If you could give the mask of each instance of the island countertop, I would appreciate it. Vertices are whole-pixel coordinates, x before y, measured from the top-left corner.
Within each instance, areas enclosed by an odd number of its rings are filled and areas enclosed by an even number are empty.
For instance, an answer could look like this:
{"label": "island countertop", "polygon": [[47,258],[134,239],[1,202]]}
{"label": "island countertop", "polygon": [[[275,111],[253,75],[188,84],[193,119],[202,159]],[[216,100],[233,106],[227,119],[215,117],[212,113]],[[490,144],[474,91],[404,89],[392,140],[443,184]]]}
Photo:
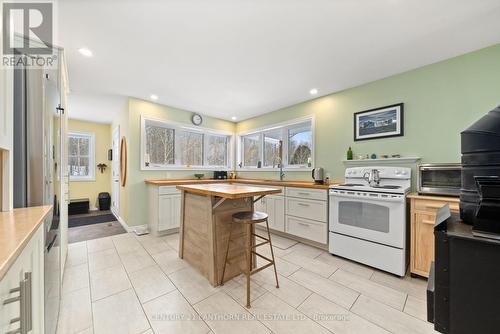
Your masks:
{"label": "island countertop", "polygon": [[52,209],[52,205],[35,207],[21,208],[6,212],[0,212],[0,280],[4,277],[6,273],[30,240],[32,236],[43,222]]}
{"label": "island countertop", "polygon": [[217,183],[211,183],[209,184],[179,185],[177,187],[177,189],[207,196],[216,196],[224,198],[233,199],[274,194],[280,193],[281,190],[272,188],[258,187],[249,186],[245,185],[225,184]]}

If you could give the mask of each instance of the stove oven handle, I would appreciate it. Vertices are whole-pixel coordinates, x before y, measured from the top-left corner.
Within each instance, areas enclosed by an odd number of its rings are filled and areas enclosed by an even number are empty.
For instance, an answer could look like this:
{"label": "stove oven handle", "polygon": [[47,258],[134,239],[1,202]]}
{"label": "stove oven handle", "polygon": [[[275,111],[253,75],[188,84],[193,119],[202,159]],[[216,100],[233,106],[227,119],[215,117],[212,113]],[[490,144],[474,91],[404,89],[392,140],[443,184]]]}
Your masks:
{"label": "stove oven handle", "polygon": [[361,196],[346,194],[330,192],[330,196],[332,196],[344,198],[349,198],[363,200],[371,200],[389,202],[404,202],[405,198],[401,195],[396,195],[399,197],[384,197],[376,196],[378,197],[366,195],[368,196]]}

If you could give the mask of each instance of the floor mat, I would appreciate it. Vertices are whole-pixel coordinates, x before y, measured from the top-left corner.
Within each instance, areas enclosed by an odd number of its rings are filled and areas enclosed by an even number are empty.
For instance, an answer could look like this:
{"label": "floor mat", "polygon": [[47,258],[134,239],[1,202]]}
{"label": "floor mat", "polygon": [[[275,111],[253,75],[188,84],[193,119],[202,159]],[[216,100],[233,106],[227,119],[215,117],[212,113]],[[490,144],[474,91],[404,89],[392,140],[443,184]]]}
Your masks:
{"label": "floor mat", "polygon": [[70,228],[68,230],[68,243],[72,243],[105,237],[118,234],[126,233],[126,231],[118,221],[108,222],[82,226]]}
{"label": "floor mat", "polygon": [[87,215],[74,217],[70,216],[68,220],[68,226],[69,228],[82,226],[102,223],[106,222],[110,222],[117,221],[116,217],[111,213],[107,213],[109,214],[95,215]]}

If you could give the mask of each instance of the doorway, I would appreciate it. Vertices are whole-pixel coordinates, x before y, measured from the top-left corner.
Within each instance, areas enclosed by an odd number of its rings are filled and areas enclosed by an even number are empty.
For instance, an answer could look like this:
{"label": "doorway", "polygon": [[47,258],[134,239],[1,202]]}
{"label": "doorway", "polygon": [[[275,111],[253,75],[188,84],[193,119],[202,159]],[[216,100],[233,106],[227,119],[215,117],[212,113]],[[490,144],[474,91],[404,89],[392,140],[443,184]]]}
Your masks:
{"label": "doorway", "polygon": [[112,201],[111,209],[115,216],[119,218],[120,194],[120,133],[120,129],[118,125],[117,127],[113,129],[112,136],[112,188],[111,203]]}

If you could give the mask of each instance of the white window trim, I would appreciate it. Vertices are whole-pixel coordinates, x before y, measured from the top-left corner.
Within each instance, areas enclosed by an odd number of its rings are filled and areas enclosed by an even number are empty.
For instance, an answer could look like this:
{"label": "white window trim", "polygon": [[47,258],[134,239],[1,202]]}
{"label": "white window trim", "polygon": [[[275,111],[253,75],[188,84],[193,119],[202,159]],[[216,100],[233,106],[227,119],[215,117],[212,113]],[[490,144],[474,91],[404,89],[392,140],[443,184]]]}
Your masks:
{"label": "white window trim", "polygon": [[[301,166],[294,167],[292,166],[288,166],[288,141],[285,137],[283,140],[283,160],[285,163],[284,171],[310,171],[315,168],[315,153],[316,149],[315,122],[315,116],[313,115],[303,117],[262,127],[242,132],[236,134],[237,149],[236,156],[237,156],[236,167],[236,171],[260,171],[264,172],[269,171],[276,171],[280,169],[277,167],[260,167],[262,168],[244,166],[240,167],[239,165],[242,161],[242,137],[253,134],[262,134],[263,132],[270,131],[282,128],[286,128],[294,125],[310,121],[311,123],[312,138],[311,167]],[[262,147],[261,157],[263,162],[264,153]],[[261,141],[263,140],[261,135]]]}
{"label": "white window trim", "polygon": [[[74,131],[69,131],[68,134],[68,138],[72,136],[82,136],[90,138],[89,157],[89,169],[90,173],[89,176],[73,176],[69,175],[70,182],[92,182],[96,180],[96,176],[95,153],[95,133],[90,132]],[[68,151],[68,160],[70,156]]]}
{"label": "white window trim", "polygon": [[[228,171],[233,169],[234,136],[233,132],[228,131],[196,126],[187,126],[186,124],[167,120],[149,117],[141,116],[141,122],[140,137],[141,141],[140,146],[140,171],[169,170],[183,170],[181,171],[189,170],[193,171],[212,170],[216,169]],[[145,126],[146,121],[151,122],[158,123],[162,126],[166,126],[178,130],[183,130],[201,133],[204,134],[210,134],[229,137],[228,152],[227,151],[228,157],[227,156],[228,166],[192,166],[188,167],[184,165],[153,166],[145,166],[146,139]],[[205,145],[203,142],[203,151]],[[205,157],[203,157],[203,161],[205,161]]]}

